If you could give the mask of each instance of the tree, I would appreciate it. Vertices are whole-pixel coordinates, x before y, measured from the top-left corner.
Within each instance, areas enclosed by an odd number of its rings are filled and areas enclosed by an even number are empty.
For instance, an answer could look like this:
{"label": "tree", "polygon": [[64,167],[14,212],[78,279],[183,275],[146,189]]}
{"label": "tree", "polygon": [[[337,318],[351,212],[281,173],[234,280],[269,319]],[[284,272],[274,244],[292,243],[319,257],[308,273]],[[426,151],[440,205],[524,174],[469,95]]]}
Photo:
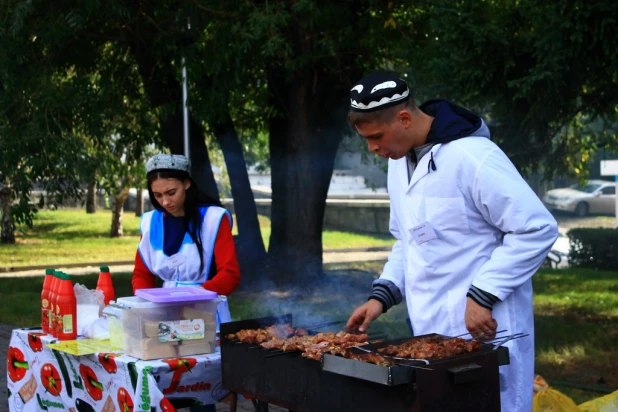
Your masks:
{"label": "tree", "polygon": [[618,58],[615,52],[618,42],[618,31],[615,22],[618,17],[618,9],[613,1],[584,2],[571,0],[549,1],[528,1],[453,2],[442,0],[420,5],[426,10],[422,23],[427,34],[423,42],[411,47],[406,54],[409,62],[408,72],[422,95],[429,97],[441,96],[457,100],[487,114],[495,139],[523,173],[543,172],[547,178],[557,174],[584,175],[593,153],[600,148],[616,148],[618,143],[616,130],[618,99]]}
{"label": "tree", "polygon": [[0,216],[1,222],[0,243],[7,244],[15,244],[14,223],[10,212],[11,206],[11,191],[9,187],[2,184],[0,184],[0,210],[1,214]]}
{"label": "tree", "polygon": [[[75,197],[79,196],[80,170],[88,169],[80,155],[86,153],[83,149],[66,151],[64,145],[55,145],[51,139],[60,139],[69,144],[105,147],[104,142],[119,130],[130,131],[138,147],[145,146],[158,138],[156,128],[147,130],[152,123],[152,115],[159,116],[159,130],[174,153],[182,153],[182,127],[178,109],[170,113],[170,106],[180,107],[180,101],[158,101],[145,103],[144,96],[153,97],[151,77],[140,78],[140,72],[149,74],[160,66],[165,68],[164,74],[176,82],[169,87],[162,88],[163,94],[173,86],[177,91],[171,97],[179,96],[180,86],[173,76],[178,68],[174,67],[172,55],[163,64],[155,59],[150,67],[139,66],[131,54],[131,46],[139,51],[143,45],[133,37],[135,26],[151,18],[138,10],[132,11],[119,1],[101,9],[92,1],[77,9],[71,3],[35,4],[15,0],[3,11],[5,24],[0,33],[3,52],[0,59],[2,94],[6,109],[2,112],[7,126],[2,131],[2,143],[8,147],[16,146],[24,136],[25,127],[34,145],[24,147],[14,156],[7,156],[2,180],[7,182],[15,176],[21,184],[8,185],[26,206],[21,213],[30,219],[36,208],[27,207],[32,175],[37,176],[51,195]],[[198,184],[213,197],[218,197],[209,164],[200,123],[192,120],[193,175]],[[57,174],[53,169],[62,164],[69,164],[73,173],[62,175],[62,184],[54,185]],[[45,154],[58,154],[57,159],[47,155],[43,165],[33,164],[35,160],[28,154],[42,150]],[[132,106],[132,117],[126,114],[127,105]],[[173,50],[175,45],[173,40],[169,47],[163,51]],[[53,13],[58,18],[51,20],[45,18]],[[15,95],[25,98],[12,103]]]}
{"label": "tree", "polygon": [[[383,27],[386,17],[380,14],[388,8],[388,2],[351,1],[341,2],[303,1],[253,1],[240,3],[200,2],[200,9],[209,11],[209,29],[204,54],[211,57],[221,54],[208,68],[216,86],[214,97],[231,96],[231,108],[239,101],[254,103],[261,110],[254,118],[255,125],[243,124],[239,115],[234,119],[240,129],[252,129],[257,136],[262,126],[268,131],[272,190],[272,227],[268,256],[270,277],[282,285],[300,284],[307,285],[319,279],[322,272],[322,231],[325,202],[337,148],[346,129],[349,86],[362,75],[364,64],[374,64],[386,55],[378,45],[390,34]],[[374,54],[365,53],[374,46],[376,50]]]}

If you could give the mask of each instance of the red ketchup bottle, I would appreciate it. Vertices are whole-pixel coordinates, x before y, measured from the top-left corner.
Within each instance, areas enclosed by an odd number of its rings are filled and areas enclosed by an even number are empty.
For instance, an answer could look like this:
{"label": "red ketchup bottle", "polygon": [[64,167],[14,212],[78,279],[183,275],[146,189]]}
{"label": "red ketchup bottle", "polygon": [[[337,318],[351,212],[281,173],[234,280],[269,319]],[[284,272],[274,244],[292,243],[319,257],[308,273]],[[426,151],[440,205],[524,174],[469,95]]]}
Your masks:
{"label": "red ketchup bottle", "polygon": [[54,269],[46,269],[42,292],[41,295],[41,327],[44,333],[49,333],[49,315],[50,305],[49,296],[51,288],[51,284],[54,278]]}
{"label": "red ketchup bottle", "polygon": [[107,266],[100,266],[100,273],[97,284],[96,289],[102,291],[104,295],[104,304],[107,305],[109,304],[110,300],[115,300],[115,293],[111,277],[111,274]]}
{"label": "red ketchup bottle", "polygon": [[56,301],[57,317],[57,336],[59,340],[73,340],[77,338],[77,310],[76,299],[70,275],[62,273]]}
{"label": "red ketchup bottle", "polygon": [[52,282],[50,287],[49,298],[49,305],[50,305],[48,314],[49,320],[49,331],[48,333],[57,338],[56,327],[56,299],[58,288],[60,281],[59,277],[61,273],[60,271],[54,271]]}

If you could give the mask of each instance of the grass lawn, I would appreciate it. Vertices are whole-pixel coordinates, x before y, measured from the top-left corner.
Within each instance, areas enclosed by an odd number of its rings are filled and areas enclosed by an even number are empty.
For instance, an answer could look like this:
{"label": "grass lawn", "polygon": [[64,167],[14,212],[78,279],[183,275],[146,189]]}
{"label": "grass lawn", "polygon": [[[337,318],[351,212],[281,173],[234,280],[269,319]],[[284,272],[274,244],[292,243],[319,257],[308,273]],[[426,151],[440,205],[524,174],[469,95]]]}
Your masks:
{"label": "grass lawn", "polygon": [[[550,385],[573,399],[578,404],[603,395],[597,392],[573,388],[571,384],[588,385],[614,390],[618,389],[618,281],[618,273],[580,269],[559,270],[542,270],[533,278],[535,294],[536,350],[536,372],[546,378]],[[296,325],[307,326],[326,320],[346,320],[353,309],[366,299],[371,281],[379,275],[383,264],[378,261],[359,264],[340,264],[327,266],[323,284],[302,292],[302,299],[291,299],[289,294],[266,289],[236,292],[230,298],[231,312],[236,320],[292,312]],[[43,278],[4,278],[0,277],[0,290],[11,292],[3,294],[3,303],[0,307],[0,323],[23,327],[35,325],[39,322],[39,297]],[[389,338],[404,336],[409,333],[405,322],[406,312],[405,305],[399,305],[377,320],[369,332],[385,332]],[[113,274],[116,296],[131,295],[130,274]],[[86,275],[73,278],[90,288],[95,288],[97,276]],[[336,330],[344,326],[340,324],[331,327]]]}
{"label": "grass lawn", "polygon": [[[111,210],[100,210],[95,214],[86,214],[84,210],[63,210],[55,211],[42,211],[38,213],[33,228],[19,227],[16,236],[18,242],[14,245],[0,245],[0,267],[13,266],[54,265],[87,262],[104,262],[127,261],[134,259],[139,237],[139,219],[131,212],[125,213],[123,218],[124,238],[108,238],[111,225]],[[326,230],[323,234],[324,249],[390,246],[395,242],[391,236],[376,236]],[[262,237],[267,247],[270,235],[270,219],[259,215]],[[236,226],[233,231],[237,235]]]}

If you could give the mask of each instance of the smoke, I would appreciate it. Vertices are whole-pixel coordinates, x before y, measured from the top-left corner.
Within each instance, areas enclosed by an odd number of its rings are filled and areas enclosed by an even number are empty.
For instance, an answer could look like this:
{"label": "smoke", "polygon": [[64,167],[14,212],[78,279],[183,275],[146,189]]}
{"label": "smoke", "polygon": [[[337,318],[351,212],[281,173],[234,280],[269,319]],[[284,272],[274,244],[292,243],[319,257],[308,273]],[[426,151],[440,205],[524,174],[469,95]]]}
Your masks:
{"label": "smoke", "polygon": [[[292,314],[294,327],[302,327],[321,332],[344,330],[348,319],[356,307],[366,302],[371,292],[371,282],[378,277],[383,263],[377,263],[369,268],[355,268],[348,263],[345,268],[334,268],[327,270],[312,283],[280,286],[268,279],[252,284],[250,289],[234,293],[230,298],[232,309],[232,316],[234,320],[250,319],[277,315]],[[374,334],[385,331],[390,338],[405,335],[407,328],[405,322],[407,312],[404,304],[376,321],[368,331]],[[339,323],[326,325],[335,322]]]}

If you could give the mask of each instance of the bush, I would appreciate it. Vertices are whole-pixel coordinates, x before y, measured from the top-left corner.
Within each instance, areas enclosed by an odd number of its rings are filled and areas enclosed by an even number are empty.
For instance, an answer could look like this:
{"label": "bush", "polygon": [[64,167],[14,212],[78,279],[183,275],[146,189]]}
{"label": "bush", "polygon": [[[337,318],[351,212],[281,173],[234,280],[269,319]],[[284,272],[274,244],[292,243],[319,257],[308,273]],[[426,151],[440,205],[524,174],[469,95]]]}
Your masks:
{"label": "bush", "polygon": [[570,240],[569,260],[571,265],[597,269],[612,270],[618,270],[618,229],[596,228],[598,229],[582,228],[570,230],[567,234]]}

